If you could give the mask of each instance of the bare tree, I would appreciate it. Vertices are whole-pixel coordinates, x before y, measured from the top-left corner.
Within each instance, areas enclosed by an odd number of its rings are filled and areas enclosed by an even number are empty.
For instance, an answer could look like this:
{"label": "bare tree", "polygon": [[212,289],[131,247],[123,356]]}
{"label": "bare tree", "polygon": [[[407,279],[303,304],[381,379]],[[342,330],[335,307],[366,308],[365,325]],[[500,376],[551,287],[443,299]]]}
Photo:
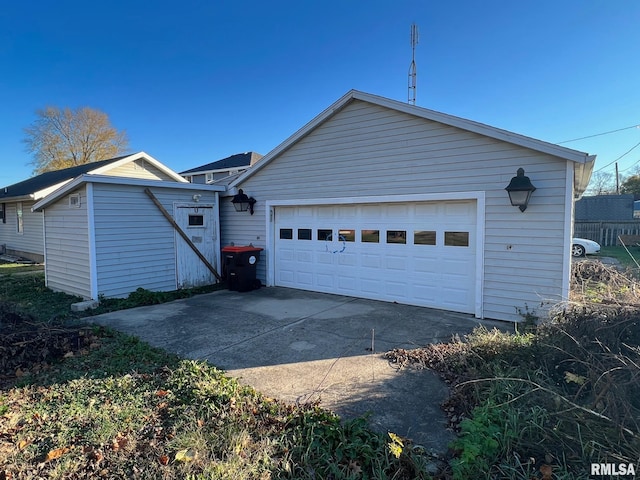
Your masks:
{"label": "bare tree", "polygon": [[62,109],[53,106],[49,106],[43,109],[36,111],[37,119],[28,127],[24,129],[26,135],[24,142],[27,146],[27,151],[33,155],[34,173],[38,174],[115,157],[125,153],[128,147],[128,140],[125,131],[119,131],[111,125],[107,114],[88,107],[84,107],[73,110],[66,108]]}
{"label": "bare tree", "polygon": [[587,189],[585,193],[587,195],[601,195],[614,194],[616,190],[615,179],[615,175],[611,173],[601,171],[593,173]]}

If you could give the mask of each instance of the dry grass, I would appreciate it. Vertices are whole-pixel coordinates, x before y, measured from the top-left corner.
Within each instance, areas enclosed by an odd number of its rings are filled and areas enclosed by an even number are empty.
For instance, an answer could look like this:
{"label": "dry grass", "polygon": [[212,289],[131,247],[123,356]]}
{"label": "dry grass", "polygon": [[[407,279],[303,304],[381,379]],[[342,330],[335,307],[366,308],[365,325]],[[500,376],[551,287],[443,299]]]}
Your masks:
{"label": "dry grass", "polygon": [[604,264],[596,260],[586,260],[572,263],[571,273],[570,300],[574,305],[602,304],[636,306],[640,306],[640,284],[637,278],[628,270],[622,270],[614,266]]}
{"label": "dry grass", "polygon": [[506,478],[522,480],[559,478],[568,479],[588,478],[588,465],[592,462],[636,463],[640,457],[640,303],[637,280],[624,272],[596,261],[587,260],[573,264],[571,302],[559,306],[554,316],[525,334],[510,334],[494,330],[478,329],[463,339],[413,350],[395,350],[386,354],[395,365],[434,369],[452,386],[451,395],[443,406],[459,436],[453,446],[449,470],[442,473],[442,478]]}

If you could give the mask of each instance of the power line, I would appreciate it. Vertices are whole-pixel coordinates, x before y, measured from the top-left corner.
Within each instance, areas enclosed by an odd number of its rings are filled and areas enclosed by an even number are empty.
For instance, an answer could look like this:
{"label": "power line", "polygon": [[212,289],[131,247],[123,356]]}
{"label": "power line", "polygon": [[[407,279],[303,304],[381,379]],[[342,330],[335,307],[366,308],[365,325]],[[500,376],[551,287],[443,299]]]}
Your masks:
{"label": "power line", "polygon": [[635,128],[640,128],[640,125],[635,124],[631,126],[618,129],[591,135],[573,139],[560,142],[557,142],[558,145],[566,143],[568,143],[580,140],[592,138],[594,137],[606,135],[622,131]]}
{"label": "power line", "polygon": [[633,163],[628,167],[621,170],[620,169],[620,173],[624,172],[629,170],[640,163],[640,159]]}
{"label": "power line", "polygon": [[593,172],[594,173],[598,172],[610,166],[628,154],[640,145],[640,142],[638,142],[626,152],[608,164],[598,169]]}

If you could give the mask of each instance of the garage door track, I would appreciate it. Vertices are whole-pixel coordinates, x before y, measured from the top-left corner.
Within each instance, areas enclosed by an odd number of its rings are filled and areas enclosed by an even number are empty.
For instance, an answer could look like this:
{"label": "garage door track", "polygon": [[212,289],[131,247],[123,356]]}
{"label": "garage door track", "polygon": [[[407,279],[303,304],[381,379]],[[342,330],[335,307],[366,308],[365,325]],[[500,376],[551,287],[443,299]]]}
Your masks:
{"label": "garage door track", "polygon": [[[443,452],[454,435],[446,429],[446,419],[439,406],[448,396],[447,386],[431,371],[398,370],[381,357],[383,353],[394,348],[412,348],[451,339],[454,334],[465,335],[481,322],[469,315],[390,303],[276,287],[244,293],[225,290],[164,304],[119,311],[92,317],[95,322],[138,337],[152,345],[191,359],[206,360],[268,396],[294,403],[320,401],[321,405],[348,419],[369,413],[371,427],[382,432],[389,431],[410,438],[416,443],[436,452]],[[504,322],[483,322],[486,326],[505,328]]]}

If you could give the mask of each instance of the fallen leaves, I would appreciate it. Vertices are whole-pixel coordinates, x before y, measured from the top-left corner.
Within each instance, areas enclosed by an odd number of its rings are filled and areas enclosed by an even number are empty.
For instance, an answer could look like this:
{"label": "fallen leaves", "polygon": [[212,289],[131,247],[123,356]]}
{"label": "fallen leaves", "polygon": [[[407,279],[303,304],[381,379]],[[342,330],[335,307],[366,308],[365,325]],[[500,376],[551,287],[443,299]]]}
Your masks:
{"label": "fallen leaves", "polygon": [[196,457],[196,453],[194,450],[190,449],[184,449],[177,452],[176,453],[174,459],[177,462],[189,462],[193,461]]}
{"label": "fallen leaves", "polygon": [[71,448],[67,447],[63,447],[52,450],[50,450],[47,454],[44,460],[45,463],[59,458],[70,451],[71,451]]}
{"label": "fallen leaves", "polygon": [[111,447],[113,451],[117,451],[125,448],[129,443],[129,439],[125,436],[121,434],[118,434],[114,440],[112,442]]}
{"label": "fallen leaves", "polygon": [[30,440],[23,439],[18,442],[18,446],[17,444],[19,450],[23,450],[33,442]]}
{"label": "fallen leaves", "polygon": [[550,465],[544,464],[540,467],[540,471],[542,475],[542,480],[552,480],[553,469]]}

